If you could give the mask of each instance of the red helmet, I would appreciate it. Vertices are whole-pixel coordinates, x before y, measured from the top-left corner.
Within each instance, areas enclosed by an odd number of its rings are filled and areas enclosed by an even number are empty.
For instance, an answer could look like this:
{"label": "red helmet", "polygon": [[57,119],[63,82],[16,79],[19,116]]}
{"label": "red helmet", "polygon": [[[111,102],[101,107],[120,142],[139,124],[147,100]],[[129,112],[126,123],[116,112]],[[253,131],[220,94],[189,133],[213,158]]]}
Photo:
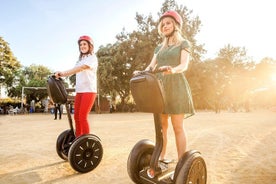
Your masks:
{"label": "red helmet", "polygon": [[169,10],[167,11],[160,17],[159,22],[165,17],[170,17],[174,19],[180,26],[181,28],[182,26],[182,22],[183,24],[182,18],[177,12],[172,10]]}
{"label": "red helmet", "polygon": [[84,36],[80,36],[79,40],[78,38],[78,43],[79,45],[80,41],[84,40],[87,41],[92,45],[94,45],[94,43],[92,39],[88,36],[86,35],[82,35]]}

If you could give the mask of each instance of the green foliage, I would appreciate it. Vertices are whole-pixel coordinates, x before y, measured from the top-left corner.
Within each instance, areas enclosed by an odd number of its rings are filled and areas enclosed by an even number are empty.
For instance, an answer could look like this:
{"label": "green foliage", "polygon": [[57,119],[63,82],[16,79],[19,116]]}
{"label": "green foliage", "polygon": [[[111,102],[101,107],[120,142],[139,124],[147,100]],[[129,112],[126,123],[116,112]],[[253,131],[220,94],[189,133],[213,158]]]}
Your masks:
{"label": "green foliage", "polygon": [[[48,68],[40,65],[32,65],[28,67],[22,67],[21,65],[14,56],[8,45],[8,43],[4,41],[2,37],[0,37],[0,64],[1,66],[0,70],[0,74],[6,78],[2,84],[7,90],[8,96],[17,99],[21,99],[22,93],[22,87],[46,87],[47,78],[51,72]],[[32,99],[39,101],[47,96],[46,90],[32,90],[25,90],[26,97],[28,103]]]}
{"label": "green foliage", "polygon": [[[24,67],[22,71],[22,76],[24,76],[24,80],[23,84],[25,84],[24,87],[46,87],[46,84],[48,76],[52,73],[47,67],[40,65],[35,65],[33,64],[28,67]],[[47,97],[48,95],[46,90],[26,90],[25,94],[26,96],[26,101],[28,104],[31,100],[35,100],[35,102],[38,102]],[[21,87],[23,86],[18,86]]]}
{"label": "green foliage", "polygon": [[9,49],[9,45],[1,36],[0,39],[0,76],[4,76],[4,82],[1,84],[9,90],[11,86],[15,85],[17,82],[17,80],[21,65],[20,64],[14,56],[10,48]]}

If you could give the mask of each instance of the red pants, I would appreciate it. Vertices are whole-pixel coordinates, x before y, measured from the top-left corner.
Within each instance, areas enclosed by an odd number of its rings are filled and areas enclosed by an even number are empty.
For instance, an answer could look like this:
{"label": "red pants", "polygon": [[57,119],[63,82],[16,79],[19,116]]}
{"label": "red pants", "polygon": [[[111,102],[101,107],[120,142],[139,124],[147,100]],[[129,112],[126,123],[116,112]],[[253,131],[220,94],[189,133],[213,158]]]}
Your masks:
{"label": "red pants", "polygon": [[76,133],[75,131],[76,137],[78,137],[85,134],[89,134],[90,132],[88,121],[88,115],[94,103],[96,97],[96,93],[77,93],[75,97],[74,114],[75,123]]}

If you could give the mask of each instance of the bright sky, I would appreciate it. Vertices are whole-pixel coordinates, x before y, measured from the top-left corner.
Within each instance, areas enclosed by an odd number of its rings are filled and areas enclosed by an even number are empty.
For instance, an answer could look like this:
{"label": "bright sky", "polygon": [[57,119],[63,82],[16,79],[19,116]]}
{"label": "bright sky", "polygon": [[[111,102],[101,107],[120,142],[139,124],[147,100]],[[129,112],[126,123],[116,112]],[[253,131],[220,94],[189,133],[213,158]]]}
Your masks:
{"label": "bright sky", "polygon": [[[0,0],[1,7],[0,16],[0,36],[9,43],[11,49],[16,57],[24,66],[28,66],[32,64],[41,64],[48,67],[53,70],[64,70],[73,67],[79,54],[78,51],[77,40],[80,35],[87,34],[91,36],[95,42],[96,52],[100,45],[105,45],[116,41],[115,37],[124,27],[128,33],[137,28],[137,24],[135,19],[136,11],[140,14],[147,15],[151,14],[156,18],[164,0],[133,0],[129,1],[125,0],[77,0],[8,0]],[[276,14],[275,8],[273,0],[253,0],[249,1],[235,0],[210,0],[206,1],[202,0],[177,0],[178,4],[187,6],[188,10],[193,10],[193,17],[198,15],[202,23],[201,31],[197,36],[198,42],[205,45],[207,52],[204,58],[215,58],[220,48],[221,49],[228,43],[236,47],[246,47],[248,56],[252,57],[255,61],[259,61],[265,57],[271,57],[276,60],[276,51],[275,47],[276,39],[276,28],[274,21]]]}

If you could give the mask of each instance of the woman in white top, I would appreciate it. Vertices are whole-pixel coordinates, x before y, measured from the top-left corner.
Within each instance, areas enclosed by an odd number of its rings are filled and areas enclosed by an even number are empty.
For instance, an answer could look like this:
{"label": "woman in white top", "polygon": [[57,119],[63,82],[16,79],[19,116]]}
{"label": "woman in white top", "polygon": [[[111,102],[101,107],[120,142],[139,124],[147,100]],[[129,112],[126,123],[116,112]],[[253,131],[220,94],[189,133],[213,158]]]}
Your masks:
{"label": "woman in white top", "polygon": [[80,37],[78,41],[79,49],[80,53],[79,58],[74,68],[61,72],[59,71],[55,73],[55,77],[64,77],[76,74],[76,92],[74,108],[74,115],[76,131],[75,133],[76,137],[78,137],[85,134],[89,134],[90,132],[88,121],[88,115],[94,103],[97,93],[97,73],[98,61],[96,56],[94,53],[94,45],[93,41],[90,37],[85,35]]}

